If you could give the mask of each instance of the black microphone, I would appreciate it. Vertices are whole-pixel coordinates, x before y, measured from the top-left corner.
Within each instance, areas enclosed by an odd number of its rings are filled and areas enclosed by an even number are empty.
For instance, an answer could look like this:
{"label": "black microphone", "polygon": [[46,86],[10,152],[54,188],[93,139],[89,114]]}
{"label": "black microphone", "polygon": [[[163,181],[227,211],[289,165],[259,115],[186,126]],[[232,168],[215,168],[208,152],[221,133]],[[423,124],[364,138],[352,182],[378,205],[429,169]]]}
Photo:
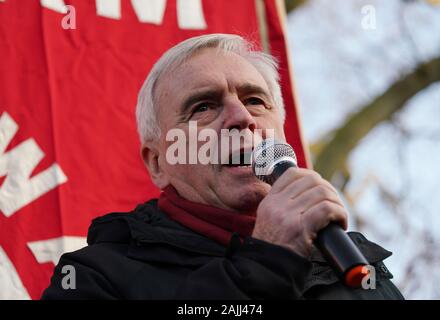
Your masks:
{"label": "black microphone", "polygon": [[[360,287],[363,279],[368,273],[368,269],[364,267],[370,264],[340,225],[331,222],[329,225],[318,232],[317,237],[314,242],[315,246],[320,250],[326,260],[333,268],[346,285],[353,287]],[[261,180],[271,185],[289,168],[293,167],[297,168],[297,160],[293,149],[289,144],[271,139],[265,139],[254,150],[252,154],[252,166],[254,174]]]}

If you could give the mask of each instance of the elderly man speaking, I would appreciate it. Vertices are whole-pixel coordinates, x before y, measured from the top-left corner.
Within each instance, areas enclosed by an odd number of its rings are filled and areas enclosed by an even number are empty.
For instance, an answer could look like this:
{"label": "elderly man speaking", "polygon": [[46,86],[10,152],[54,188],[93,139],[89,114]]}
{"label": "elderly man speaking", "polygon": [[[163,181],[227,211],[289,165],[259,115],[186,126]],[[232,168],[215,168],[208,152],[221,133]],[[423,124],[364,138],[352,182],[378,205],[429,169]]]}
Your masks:
{"label": "elderly man speaking", "polygon": [[[195,142],[195,153],[200,151],[201,143],[190,139],[191,124],[195,124],[197,132],[209,130],[220,137],[224,131],[235,131],[250,136],[258,134],[264,140],[269,131],[276,140],[285,141],[283,126],[285,114],[278,78],[277,64],[272,57],[256,50],[244,39],[236,35],[212,34],[188,39],[171,48],[157,61],[140,91],[137,108],[137,122],[142,144],[142,158],[155,185],[162,190],[160,197],[138,206],[130,213],[113,213],[95,219],[89,229],[88,246],[75,252],[64,254],[56,268],[50,285],[43,294],[44,299],[403,299],[402,295],[390,280],[392,276],[382,261],[392,254],[358,233],[351,233],[351,237],[376,271],[374,287],[367,288],[351,288],[343,284],[336,274],[313,244],[318,232],[332,222],[347,228],[347,211],[333,186],[312,170],[289,167],[272,186],[258,179],[250,166],[220,161],[187,163],[170,161],[170,149],[175,141],[170,140],[168,132],[179,130],[188,138],[182,142],[185,147]],[[65,266],[73,267],[76,275],[75,290],[66,289],[63,280]],[[228,157],[245,149],[242,145],[238,150],[227,150]]]}

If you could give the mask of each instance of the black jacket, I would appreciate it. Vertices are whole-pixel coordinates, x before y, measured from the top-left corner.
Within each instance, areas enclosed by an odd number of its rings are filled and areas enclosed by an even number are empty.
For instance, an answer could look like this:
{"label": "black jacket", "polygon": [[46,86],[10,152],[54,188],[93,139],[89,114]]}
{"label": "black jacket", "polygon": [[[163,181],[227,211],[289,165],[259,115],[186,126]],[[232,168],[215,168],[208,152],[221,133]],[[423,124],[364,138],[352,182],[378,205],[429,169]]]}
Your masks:
{"label": "black jacket", "polygon": [[[349,234],[369,261],[376,269],[376,289],[349,289],[342,284],[317,250],[314,250],[310,261],[282,247],[249,237],[242,244],[236,235],[232,237],[229,246],[225,247],[180,225],[158,209],[156,200],[152,200],[128,213],[114,213],[94,219],[88,233],[88,246],[78,251],[64,254],[56,267],[49,287],[44,291],[42,299],[254,299],[404,299],[390,280],[392,276],[382,261],[392,253],[369,241],[359,233]],[[67,273],[62,267],[69,264],[75,268],[76,289],[63,289],[62,282]]]}

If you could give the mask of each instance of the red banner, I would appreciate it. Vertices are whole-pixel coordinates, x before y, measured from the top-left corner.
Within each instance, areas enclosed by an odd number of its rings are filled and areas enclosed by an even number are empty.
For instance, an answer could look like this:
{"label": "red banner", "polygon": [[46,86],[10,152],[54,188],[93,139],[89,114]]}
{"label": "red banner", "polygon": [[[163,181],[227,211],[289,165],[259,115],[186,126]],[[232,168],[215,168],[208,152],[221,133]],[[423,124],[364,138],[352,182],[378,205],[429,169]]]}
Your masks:
{"label": "red banner", "polygon": [[236,33],[261,44],[266,40],[271,53],[279,59],[287,114],[286,133],[297,154],[301,167],[306,165],[295,108],[279,5],[277,0],[241,0],[237,1],[195,0],[44,0],[38,1],[0,0],[0,299],[37,299],[48,285],[54,266],[63,252],[75,250],[85,245],[85,237],[92,218],[114,211],[130,211],[137,204],[156,196],[159,192],[150,181],[139,154],[139,144],[134,116],[137,94],[148,72],[159,56],[171,46],[187,38],[206,33]]}

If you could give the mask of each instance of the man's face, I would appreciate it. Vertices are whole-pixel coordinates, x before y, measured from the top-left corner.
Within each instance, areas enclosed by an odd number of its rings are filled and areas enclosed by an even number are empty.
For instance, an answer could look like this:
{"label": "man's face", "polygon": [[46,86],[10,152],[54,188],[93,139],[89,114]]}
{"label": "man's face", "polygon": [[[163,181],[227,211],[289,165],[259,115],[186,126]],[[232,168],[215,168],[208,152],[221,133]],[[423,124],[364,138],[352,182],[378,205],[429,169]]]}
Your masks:
{"label": "man's face", "polygon": [[[251,135],[262,128],[264,138],[264,129],[273,129],[277,140],[285,140],[282,124],[265,80],[255,67],[235,53],[221,54],[215,49],[203,49],[171,72],[164,74],[157,84],[155,94],[156,110],[162,134],[158,146],[159,157],[158,162],[169,183],[174,186],[180,195],[189,200],[235,211],[255,211],[259,203],[271,187],[255,178],[251,167],[241,167],[217,164],[169,164],[166,158],[167,148],[175,142],[166,140],[166,133],[172,129],[182,129],[187,137],[187,147],[189,143],[189,121],[197,121],[197,130],[211,129],[216,131],[220,140],[221,129],[236,129]],[[207,142],[197,142],[197,150],[201,146]],[[226,154],[238,152],[228,149]],[[225,154],[225,150],[218,151]]]}

